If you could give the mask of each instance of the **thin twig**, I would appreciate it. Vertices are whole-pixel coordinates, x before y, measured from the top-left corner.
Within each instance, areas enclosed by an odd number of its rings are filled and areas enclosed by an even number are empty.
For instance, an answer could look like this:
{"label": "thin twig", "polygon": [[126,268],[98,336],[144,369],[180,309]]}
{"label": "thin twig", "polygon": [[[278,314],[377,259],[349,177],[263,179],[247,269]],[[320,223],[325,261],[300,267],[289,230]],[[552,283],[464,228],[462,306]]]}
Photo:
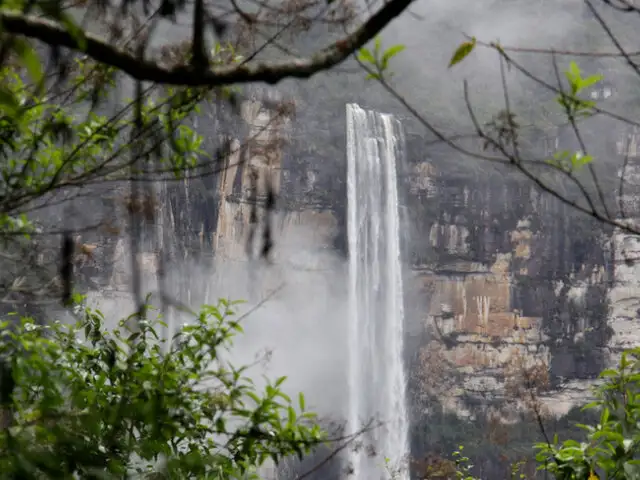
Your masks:
{"label": "thin twig", "polygon": [[[584,51],[562,50],[539,48],[513,47],[500,45],[500,48],[506,52],[523,53],[545,55],[551,56],[554,55],[577,57],[612,58],[619,58],[625,55],[618,52],[598,52]],[[476,45],[491,48],[495,48],[495,44],[488,42],[484,42],[477,40]],[[634,51],[625,54],[631,57],[640,56],[640,51]]]}
{"label": "thin twig", "polygon": [[333,450],[327,457],[310,469],[295,478],[295,480],[302,480],[308,477],[317,471],[333,459],[339,454],[346,449],[361,436],[374,428],[372,420],[370,422],[358,431],[352,434],[347,436],[344,442]]}
{"label": "thin twig", "polygon": [[[558,94],[562,93],[557,87],[541,79],[529,71],[529,70],[519,63],[511,56],[501,49],[499,45],[495,44],[491,44],[491,47],[507,60],[508,64],[513,67],[528,78],[551,92]],[[629,118],[624,117],[616,113],[597,106],[591,108],[596,113],[600,114],[627,124],[640,127],[640,122]]]}
{"label": "thin twig", "polygon": [[513,151],[516,158],[520,158],[518,146],[517,141],[517,132],[515,127],[511,119],[512,117],[512,112],[510,106],[510,101],[508,88],[508,84],[506,78],[505,66],[504,64],[505,60],[501,57],[499,58],[500,66],[500,72],[503,91],[504,102],[507,115],[507,122],[511,131],[511,139]]}
{"label": "thin twig", "polygon": [[609,27],[608,25],[589,0],[583,0],[601,27],[605,32],[610,39],[621,55],[638,76],[640,76],[640,68],[637,63],[634,62],[629,55],[622,46],[615,35]]}
{"label": "thin twig", "polygon": [[[576,122],[575,117],[569,107],[565,105],[565,112],[574,133],[578,141],[581,150],[581,154],[588,155],[587,148]],[[594,168],[591,162],[588,166],[593,182],[595,186],[604,210],[605,216],[609,218],[610,216],[604,196],[604,194],[601,188]],[[553,65],[557,83],[563,99],[567,96],[564,91],[557,62],[555,57],[553,57]],[[596,209],[595,204],[585,188],[582,188],[583,195],[591,208],[594,212]],[[582,183],[576,179],[576,183],[582,186]],[[575,176],[571,173],[571,177],[575,178]]]}
{"label": "thin twig", "polygon": [[626,181],[626,169],[627,171],[630,156],[629,154],[630,142],[630,138],[627,138],[625,144],[625,155],[623,161],[622,169],[620,175],[618,194],[619,210],[621,215],[623,219],[627,219],[626,208],[624,202],[624,192]]}

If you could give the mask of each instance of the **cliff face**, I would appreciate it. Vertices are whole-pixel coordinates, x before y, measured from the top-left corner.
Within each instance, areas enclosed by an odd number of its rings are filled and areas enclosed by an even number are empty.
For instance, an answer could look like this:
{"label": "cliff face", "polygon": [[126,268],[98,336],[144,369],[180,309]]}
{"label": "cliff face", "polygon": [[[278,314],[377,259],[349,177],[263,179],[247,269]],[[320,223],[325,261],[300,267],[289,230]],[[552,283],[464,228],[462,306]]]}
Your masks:
{"label": "cliff face", "polygon": [[[317,171],[287,162],[286,156],[292,142],[293,131],[291,115],[267,108],[257,100],[243,104],[242,116],[247,125],[248,140],[234,137],[227,165],[218,182],[219,209],[216,228],[213,233],[213,250],[217,259],[223,261],[227,259],[242,261],[257,255],[259,245],[247,245],[251,222],[255,222],[254,240],[258,243],[267,221],[271,223],[276,239],[276,248],[271,260],[275,263],[295,263],[295,259],[283,257],[283,252],[291,252],[291,247],[311,251],[330,248],[338,234],[338,220],[331,203],[313,197],[317,187]],[[268,181],[278,199],[276,211],[270,213],[265,210],[265,198]],[[257,176],[254,193],[251,178],[252,174]],[[256,219],[250,218],[255,206]],[[302,232],[299,227],[311,227]]]}
{"label": "cliff face", "polygon": [[[516,363],[524,372],[540,367],[549,372],[548,389],[552,390],[565,380],[593,379],[607,365],[611,334],[608,322],[609,283],[612,273],[608,234],[601,225],[583,216],[577,216],[558,201],[539,192],[525,181],[514,180],[497,172],[492,175],[478,175],[474,182],[447,174],[447,159],[427,158],[409,154],[412,161],[408,201],[412,231],[411,269],[422,311],[413,313],[431,332],[423,352],[427,350],[432,361],[417,362],[419,367],[427,370],[443,363],[458,380],[456,387],[432,391],[458,412],[468,411],[466,399],[502,399]],[[557,414],[566,413],[572,405],[572,397],[582,397],[586,386],[579,384],[563,389],[562,398],[550,392],[549,407]]]}
{"label": "cliff face", "polygon": [[[638,238],[616,229],[611,239],[612,261],[613,273],[611,277],[611,283],[608,293],[608,299],[611,307],[609,313],[609,325],[611,332],[612,360],[617,360],[621,351],[625,348],[636,346],[640,343],[640,333],[636,326],[637,319],[640,314],[640,262],[640,244]],[[638,217],[640,210],[640,151],[637,146],[640,139],[640,130],[634,127],[626,137],[618,141],[617,148],[619,154],[625,156],[627,160],[625,168],[619,172],[619,176],[625,179],[620,199],[621,220],[632,225],[638,226]]]}
{"label": "cliff face", "polygon": [[[502,401],[516,367],[523,371],[541,369],[547,372],[545,391],[548,407],[554,414],[566,413],[577,400],[583,401],[589,382],[614,359],[621,348],[635,342],[633,323],[639,308],[636,263],[629,258],[640,252],[638,240],[612,231],[535,189],[529,182],[497,169],[468,168],[450,152],[427,146],[419,136],[406,135],[406,163],[400,171],[401,209],[405,221],[406,299],[409,332],[407,360],[412,369],[425,370],[443,382],[427,388],[453,410],[464,415],[478,399]],[[293,112],[268,108],[257,100],[242,104],[240,127],[226,134],[227,149],[226,167],[218,177],[166,187],[159,210],[165,230],[178,239],[163,247],[175,257],[193,252],[221,261],[248,262],[256,247],[246,248],[252,217],[251,174],[258,174],[256,239],[267,221],[272,222],[278,247],[270,261],[290,270],[323,270],[336,265],[320,265],[318,252],[336,250],[346,256],[346,182],[344,113],[335,122],[313,123],[313,130]],[[636,136],[627,138],[632,161],[625,175],[630,179],[624,200],[630,211],[638,211],[634,202],[640,187],[640,173],[634,173]],[[278,197],[277,210],[270,219],[264,210],[265,182],[269,177]],[[158,268],[152,248],[139,259],[151,274]],[[270,289],[279,281],[272,274],[258,290]],[[267,102],[276,104],[280,97],[270,92]],[[122,240],[114,250],[121,257],[125,248]],[[446,378],[456,378],[455,384],[447,386]],[[113,258],[113,270],[117,273],[119,263]],[[430,361],[420,361],[426,351]]]}
{"label": "cliff face", "polygon": [[[635,273],[614,268],[621,243],[627,241],[627,250],[635,248],[626,240],[533,187],[529,182],[497,170],[460,173],[451,169],[451,153],[425,148],[420,137],[407,136],[407,162],[401,171],[402,211],[406,221],[407,305],[411,332],[427,331],[426,341],[409,338],[407,342],[437,355],[458,380],[455,388],[440,392],[445,404],[463,414],[473,397],[496,400],[505,398],[505,389],[517,363],[524,372],[538,367],[548,372],[546,400],[552,413],[565,414],[577,401],[582,401],[590,381],[613,360],[612,354],[621,344],[632,306],[625,306],[626,315],[610,309],[610,303],[619,305]],[[346,253],[344,158],[324,158],[322,146],[292,118],[273,120],[257,101],[242,107],[252,140],[244,150],[236,148],[229,161],[232,166],[222,176],[217,189],[221,199],[213,243],[216,256],[239,259],[246,258],[246,239],[250,216],[248,171],[258,169],[262,179],[271,174],[278,191],[280,211],[275,221],[277,235],[283,243],[292,237],[293,229],[300,225],[309,227],[303,241],[296,244],[314,250],[336,248]],[[334,128],[334,125],[315,126],[320,137]],[[408,352],[409,363],[419,352]],[[332,143],[344,140],[344,135],[332,138]],[[276,255],[275,263],[289,261]],[[245,142],[236,137],[234,146]]]}

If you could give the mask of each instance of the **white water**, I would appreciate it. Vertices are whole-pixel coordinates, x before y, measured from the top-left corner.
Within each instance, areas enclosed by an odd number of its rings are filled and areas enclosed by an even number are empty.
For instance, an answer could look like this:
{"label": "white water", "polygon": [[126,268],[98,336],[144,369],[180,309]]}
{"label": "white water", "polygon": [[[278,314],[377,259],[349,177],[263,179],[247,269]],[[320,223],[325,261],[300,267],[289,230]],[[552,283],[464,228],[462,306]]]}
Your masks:
{"label": "white water", "polygon": [[408,456],[408,424],[405,400],[405,378],[403,360],[403,341],[404,319],[396,161],[396,157],[405,144],[400,123],[393,116],[365,110],[353,103],[346,106],[347,124],[349,278],[350,284],[349,353],[349,401],[348,426],[350,432],[357,431],[373,416],[386,423],[363,437],[363,447],[350,452],[350,469],[355,480],[389,480],[389,474],[385,470],[385,458],[389,459],[388,467],[394,470],[402,468],[397,480],[408,480],[408,473],[404,467]]}

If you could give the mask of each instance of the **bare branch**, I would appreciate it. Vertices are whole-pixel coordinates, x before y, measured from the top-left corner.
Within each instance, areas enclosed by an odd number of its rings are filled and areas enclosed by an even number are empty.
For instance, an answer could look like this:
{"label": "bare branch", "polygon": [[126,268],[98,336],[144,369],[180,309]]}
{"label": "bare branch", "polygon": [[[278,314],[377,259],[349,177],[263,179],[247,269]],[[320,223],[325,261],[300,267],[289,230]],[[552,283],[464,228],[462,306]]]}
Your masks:
{"label": "bare branch", "polygon": [[[185,65],[169,68],[150,60],[141,60],[135,55],[115,46],[110,45],[98,36],[89,33],[85,34],[86,47],[83,52],[97,61],[114,67],[141,81],[187,86],[215,86],[255,82],[263,82],[274,84],[287,77],[300,78],[308,78],[321,71],[326,70],[344,61],[355,51],[364,45],[376,35],[411,4],[413,0],[392,0],[384,5],[360,27],[351,34],[320,50],[310,57],[285,61],[215,67],[199,72],[190,65]],[[82,51],[76,38],[61,26],[51,21],[13,12],[2,11],[0,15],[0,23],[5,31],[41,40],[47,44],[66,47],[76,51]]]}
{"label": "bare branch", "polygon": [[640,75],[640,69],[637,63],[634,62],[631,58],[626,52],[614,34],[609,27],[606,22],[598,12],[589,0],[585,0],[585,3],[594,17],[600,25],[617,49],[621,55],[635,72],[636,74]]}
{"label": "bare branch", "polygon": [[[576,51],[572,50],[559,50],[542,48],[514,47],[501,45],[500,47],[503,51],[507,52],[522,53],[553,56],[553,55],[576,57],[607,58],[618,58],[623,57],[626,55],[630,57],[640,56],[640,51],[628,52],[624,54],[617,52]],[[477,40],[476,42],[478,46],[493,48],[494,44]]]}
{"label": "bare branch", "polygon": [[339,454],[346,449],[361,436],[376,427],[372,421],[369,421],[366,425],[356,432],[340,439],[335,439],[332,441],[342,441],[342,443],[333,450],[327,457],[310,469],[295,478],[295,480],[302,480],[310,476],[332,460]]}
{"label": "bare branch", "polygon": [[[577,124],[575,117],[569,109],[565,105],[565,112],[574,133],[578,142],[583,155],[588,155],[588,151]],[[588,166],[594,185],[595,186],[604,210],[605,216],[610,219],[610,217],[603,191],[600,185],[593,165],[590,163]],[[570,175],[581,190],[592,211],[596,211],[595,205],[591,197],[583,186],[581,182],[572,175]],[[553,58],[553,66],[558,88],[562,92],[561,95],[565,97],[564,89],[562,84],[559,70],[555,56]]]}
{"label": "bare branch", "polygon": [[[551,92],[558,94],[562,94],[562,91],[555,86],[544,80],[543,80],[532,73],[520,63],[511,56],[507,54],[505,50],[498,43],[490,43],[488,48],[492,48],[505,58],[510,67],[513,67],[528,78]],[[595,106],[592,109],[594,113],[601,114],[608,117],[630,125],[640,127],[640,122],[623,116],[611,111]]]}
{"label": "bare branch", "polygon": [[619,213],[623,219],[627,218],[626,208],[624,204],[624,197],[626,180],[625,179],[630,157],[629,152],[629,148],[630,142],[628,138],[625,144],[625,156],[623,162],[622,169],[620,174],[618,196],[619,209]]}

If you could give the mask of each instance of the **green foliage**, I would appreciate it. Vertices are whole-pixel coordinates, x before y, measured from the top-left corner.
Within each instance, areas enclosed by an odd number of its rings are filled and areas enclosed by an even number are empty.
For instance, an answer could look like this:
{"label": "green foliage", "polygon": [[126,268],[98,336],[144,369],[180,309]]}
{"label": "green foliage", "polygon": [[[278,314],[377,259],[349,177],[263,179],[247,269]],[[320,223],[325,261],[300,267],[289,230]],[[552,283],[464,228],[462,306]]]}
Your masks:
{"label": "green foliage", "polygon": [[463,454],[464,446],[460,445],[457,450],[452,453],[456,467],[456,478],[460,480],[478,480],[471,472],[474,465],[470,463],[470,459]]}
{"label": "green foliage", "polygon": [[515,462],[512,464],[511,469],[511,480],[515,480],[517,479],[522,480],[526,480],[526,475],[520,470],[526,465],[526,461],[520,460],[522,461]]}
{"label": "green foliage", "polygon": [[464,42],[457,48],[452,57],[449,64],[449,68],[459,63],[467,57],[474,49],[476,45],[476,38],[472,37],[471,41]]}
{"label": "green foliage", "polygon": [[[50,20],[57,22],[71,35],[79,47],[80,51],[84,51],[86,42],[84,32],[62,5],[61,2],[27,2],[20,0],[0,2],[0,11],[4,14],[12,14],[27,13],[43,15]],[[9,40],[5,39],[2,43],[3,57],[0,61],[5,68],[4,60],[8,57],[12,57],[17,61],[17,65],[26,69],[33,83],[40,86],[44,79],[43,65],[35,51],[27,39],[11,37]],[[4,110],[10,110],[18,114],[19,100],[15,93],[0,82],[0,108]],[[4,33],[0,26],[0,35]]]}
{"label": "green foliage", "polygon": [[[556,101],[562,108],[566,117],[573,123],[578,119],[591,116],[596,105],[596,101],[581,99],[578,95],[602,80],[603,76],[598,74],[584,77],[579,67],[575,62],[571,62],[567,71],[564,72],[569,85],[569,91],[560,93],[556,98]],[[593,162],[593,156],[580,152],[571,152],[566,150],[555,153],[552,158],[547,160],[547,163],[564,172],[569,174],[578,173],[584,166]]]}
{"label": "green foliage", "polygon": [[356,59],[362,64],[373,69],[368,74],[366,79],[373,79],[382,80],[383,76],[389,77],[393,75],[393,73],[388,71],[389,62],[393,57],[402,52],[406,48],[402,45],[395,45],[384,51],[382,49],[380,37],[376,37],[374,41],[374,48],[373,52],[364,47],[359,50]]}
{"label": "green foliage", "polygon": [[540,443],[535,446],[538,451],[536,458],[541,465],[540,469],[546,469],[561,480],[595,478],[604,478],[613,480],[632,479],[640,477],[640,394],[640,347],[624,353],[617,368],[605,370],[601,374],[604,383],[595,389],[595,401],[585,406],[585,409],[599,411],[600,419],[596,425],[579,425],[586,433],[586,441],[567,440],[561,443],[556,436],[550,444]]}
{"label": "green foliage", "polygon": [[[125,319],[110,331],[101,312],[86,309],[77,325],[55,324],[42,326],[29,319],[2,322],[0,333],[0,451],[0,468],[3,478],[254,478],[258,467],[270,458],[277,463],[288,455],[302,456],[325,437],[306,408],[302,394],[294,401],[281,390],[285,377],[260,388],[247,376],[247,366],[238,368],[225,362],[223,355],[242,326],[233,319],[235,304],[223,301],[217,306],[206,306],[168,342],[158,332],[167,327],[159,320]],[[145,87],[140,98],[130,99],[115,115],[104,115],[99,108],[116,90],[117,70],[82,57],[73,58],[63,82],[54,81],[43,72],[41,62],[27,39],[8,43],[9,61],[0,68],[0,238],[27,238],[37,229],[25,213],[33,201],[46,200],[50,194],[68,187],[85,187],[97,182],[129,179],[133,175],[183,178],[214,159],[203,148],[204,138],[188,125],[189,116],[199,113],[201,102],[232,95],[232,88]],[[54,3],[37,7],[50,9],[45,14],[76,33],[78,43],[82,49],[82,31],[61,12],[53,11]],[[217,64],[242,61],[229,46],[215,45],[212,62]],[[133,321],[140,326],[133,334],[127,328]]]}
{"label": "green foliage", "polygon": [[547,160],[547,163],[565,172],[570,173],[578,172],[583,167],[593,161],[593,157],[589,155],[585,155],[580,152],[572,152],[565,150],[554,153],[552,158]]}
{"label": "green foliage", "polygon": [[[199,168],[205,168],[214,158],[203,149],[204,138],[188,125],[187,120],[200,109],[199,104],[216,96],[232,94],[231,90],[218,90],[174,87],[162,89],[150,87],[145,90],[141,110],[141,122],[136,121],[136,101],[130,100],[113,116],[99,114],[92,106],[111,95],[116,85],[114,68],[92,63],[85,59],[75,59],[64,87],[41,88],[22,79],[20,72],[10,67],[0,68],[0,97],[7,97],[0,106],[0,232],[16,232],[16,227],[26,234],[34,228],[21,214],[27,204],[65,187],[83,186],[107,180],[128,179],[131,174],[182,177]],[[220,55],[234,53],[218,45],[216,52]]]}
{"label": "green foliage", "polygon": [[580,69],[576,62],[571,61],[568,71],[564,72],[569,85],[569,92],[564,92],[559,95],[556,100],[563,108],[567,115],[571,119],[576,119],[580,117],[587,117],[592,115],[595,102],[590,100],[585,100],[577,96],[589,87],[594,85],[602,80],[603,75],[592,75],[584,78]]}
{"label": "green foliage", "polygon": [[13,42],[14,48],[22,61],[30,77],[32,82],[36,85],[43,81],[43,69],[41,64],[35,51],[28,41],[24,39],[15,39]]}
{"label": "green foliage", "polygon": [[233,336],[243,328],[233,319],[235,302],[220,301],[219,306],[204,306],[190,325],[184,327],[176,334],[168,353],[157,329],[163,322],[141,320],[138,332],[131,334],[125,326],[130,319],[121,321],[117,328],[108,332],[102,312],[89,309],[75,327],[58,323],[48,326],[39,326],[24,318],[16,329],[4,322],[0,339],[0,357],[4,359],[0,398],[4,427],[0,433],[0,470],[5,478],[106,478],[240,478],[255,477],[255,469],[271,457],[277,464],[283,457],[293,454],[301,456],[323,439],[319,426],[313,424],[313,415],[304,411],[304,398],[300,395],[298,408],[280,388],[286,378],[280,378],[260,391],[246,375],[248,367],[235,368],[224,360],[223,353],[231,347]]}

